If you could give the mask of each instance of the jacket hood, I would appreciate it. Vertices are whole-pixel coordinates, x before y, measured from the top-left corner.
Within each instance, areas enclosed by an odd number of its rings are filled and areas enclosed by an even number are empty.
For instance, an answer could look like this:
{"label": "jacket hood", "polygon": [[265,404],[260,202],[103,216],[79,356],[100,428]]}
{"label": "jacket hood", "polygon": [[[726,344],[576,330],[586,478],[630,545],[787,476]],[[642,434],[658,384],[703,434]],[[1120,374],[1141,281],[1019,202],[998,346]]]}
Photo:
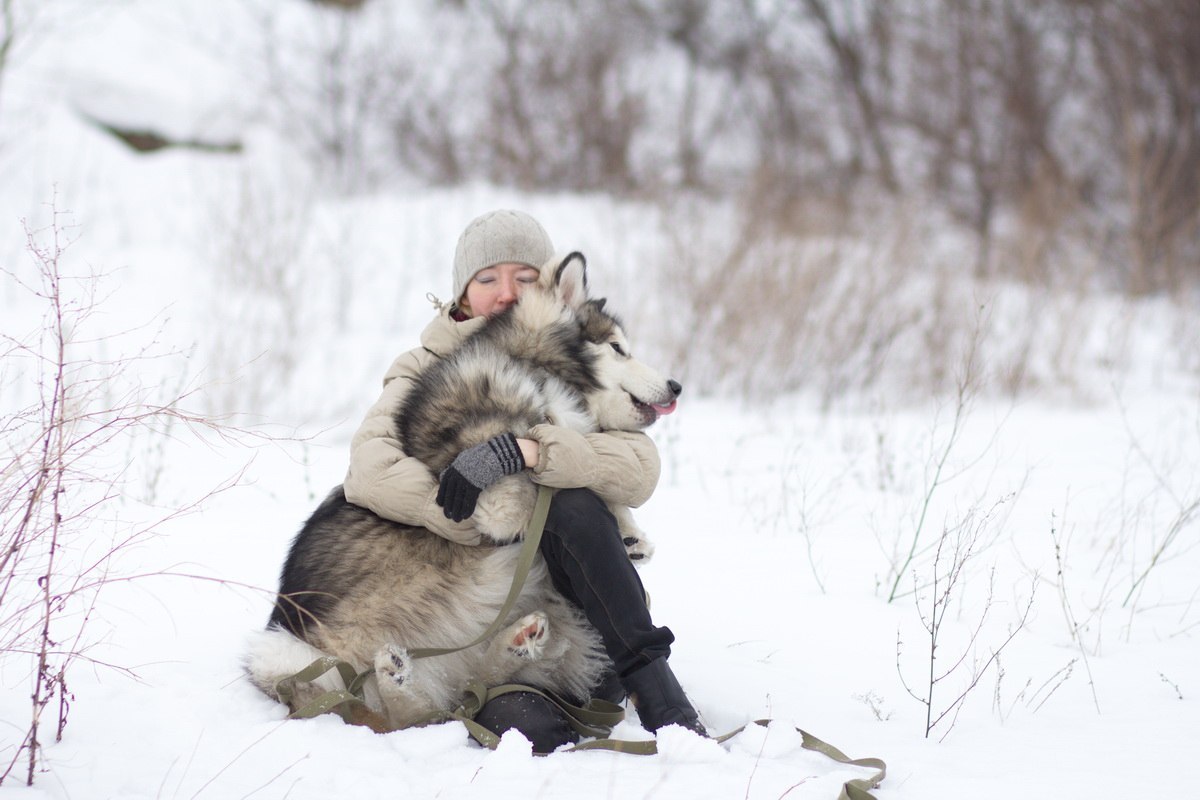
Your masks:
{"label": "jacket hood", "polygon": [[446,304],[441,308],[436,316],[426,327],[420,337],[422,347],[439,357],[444,357],[457,348],[469,336],[481,329],[486,320],[482,317],[470,319],[460,322],[451,318],[452,304]]}

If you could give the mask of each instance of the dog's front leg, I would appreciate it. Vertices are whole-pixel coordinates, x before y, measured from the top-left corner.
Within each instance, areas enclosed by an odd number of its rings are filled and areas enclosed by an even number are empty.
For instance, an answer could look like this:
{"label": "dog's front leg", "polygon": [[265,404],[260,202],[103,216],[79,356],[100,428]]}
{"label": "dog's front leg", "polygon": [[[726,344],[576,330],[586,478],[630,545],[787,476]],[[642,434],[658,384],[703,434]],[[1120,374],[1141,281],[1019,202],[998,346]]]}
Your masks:
{"label": "dog's front leg", "polygon": [[499,543],[507,543],[517,540],[526,530],[536,501],[537,489],[527,475],[517,474],[502,478],[484,490],[480,495],[472,518],[478,531]]}

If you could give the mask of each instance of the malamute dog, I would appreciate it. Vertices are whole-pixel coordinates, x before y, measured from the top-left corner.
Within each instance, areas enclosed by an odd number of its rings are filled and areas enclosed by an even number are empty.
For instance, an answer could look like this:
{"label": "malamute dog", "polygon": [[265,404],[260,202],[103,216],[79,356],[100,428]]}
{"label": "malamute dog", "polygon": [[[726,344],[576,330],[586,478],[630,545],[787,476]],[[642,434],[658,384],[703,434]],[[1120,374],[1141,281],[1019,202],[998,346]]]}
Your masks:
{"label": "malamute dog", "polygon": [[[274,698],[276,684],[326,654],[347,661],[360,672],[373,666],[376,675],[365,684],[367,703],[394,727],[404,727],[435,711],[453,708],[470,678],[492,685],[509,682],[526,683],[579,699],[587,697],[609,663],[594,629],[552,587],[544,564],[538,558],[505,629],[491,641],[456,653],[415,661],[407,652],[416,647],[453,647],[474,640],[495,620],[510,587],[520,547],[509,544],[521,535],[530,516],[537,490],[526,473],[502,479],[481,494],[472,521],[495,545],[461,546],[425,530],[397,524],[347,502],[340,487],[333,491],[305,524],[294,541],[282,571],[279,598],[266,630],[252,640],[246,666],[254,684]],[[430,366],[411,390],[397,419],[404,452],[422,459],[436,476],[463,450],[509,430],[521,438],[535,425],[548,421],[582,431],[644,429],[672,408],[682,387],[634,359],[618,321],[604,309],[604,299],[588,300],[584,258],[576,252],[543,268],[540,282],[524,292],[518,304],[491,320],[450,356]],[[632,557],[648,556],[651,548],[626,509],[613,508]],[[296,694],[292,704],[300,707],[324,691],[343,688],[331,672]]]}

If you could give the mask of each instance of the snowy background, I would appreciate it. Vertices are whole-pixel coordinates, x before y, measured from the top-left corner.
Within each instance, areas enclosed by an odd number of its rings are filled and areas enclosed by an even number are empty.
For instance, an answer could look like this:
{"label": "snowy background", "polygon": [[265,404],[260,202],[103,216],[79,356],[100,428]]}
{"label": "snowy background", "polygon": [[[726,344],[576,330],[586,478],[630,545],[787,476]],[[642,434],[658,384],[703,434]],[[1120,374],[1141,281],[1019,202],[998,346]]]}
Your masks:
{"label": "snowy background", "polygon": [[[299,136],[273,124],[255,78],[221,53],[240,52],[236,17],[221,3],[46,4],[3,76],[0,135],[0,315],[7,341],[37,342],[47,308],[17,282],[37,282],[30,243],[69,242],[59,262],[64,275],[100,275],[93,310],[78,328],[75,359],[133,362],[121,376],[150,402],[185,394],[188,410],[227,420],[235,434],[167,427],[120,439],[87,466],[122,486],[93,527],[72,540],[60,564],[85,563],[146,521],[167,520],[114,553],[69,673],[70,717],[62,741],[53,744],[53,720],[32,788],[17,750],[28,731],[35,662],[26,652],[4,652],[0,664],[0,764],[18,761],[0,793],[11,798],[538,797],[832,798],[854,772],[800,749],[798,725],[857,757],[876,756],[890,765],[879,799],[1188,796],[1200,733],[1200,548],[1200,379],[1195,303],[1085,291],[1051,295],[1016,284],[981,285],[936,267],[959,258],[955,236],[933,234],[930,272],[884,289],[896,307],[919,307],[922,287],[959,278],[937,296],[987,319],[989,335],[922,350],[919,337],[899,336],[862,389],[791,341],[813,383],[773,392],[772,375],[748,371],[741,393],[703,351],[718,334],[699,332],[705,299],[656,280],[650,269],[677,250],[660,207],[601,195],[523,192],[479,183],[432,189],[395,175],[373,191],[331,192],[294,146]],[[379,736],[331,718],[294,722],[240,677],[243,639],[265,623],[286,545],[309,512],[344,473],[348,441],[394,355],[413,346],[432,312],[425,293],[446,295],[455,237],[475,214],[510,205],[538,216],[559,246],[588,253],[594,290],[625,316],[642,357],[685,383],[680,410],[652,430],[665,462],[658,493],[636,516],[658,547],[643,573],[657,619],[677,634],[672,664],[713,732],[767,716],[780,724],[748,731],[724,746],[675,730],[660,735],[660,756],[645,758],[596,752],[532,758],[520,737],[507,736],[496,753],[470,745],[458,724]],[[241,141],[238,153],[172,149],[137,155],[88,119],[200,141]],[[32,366],[10,352],[0,373],[0,411],[6,419],[38,401]],[[991,359],[1019,363],[1039,377],[1014,394],[997,385]],[[758,308],[762,315],[825,315],[833,326],[845,297],[831,293],[828,306]],[[948,380],[917,392],[905,376],[942,357]],[[941,626],[931,687],[927,622],[936,609]],[[824,244],[834,263],[858,264],[858,248]],[[5,596],[10,605],[37,593],[36,575]],[[68,608],[57,637],[72,637],[83,612]],[[696,226],[675,236],[717,242],[722,232]],[[731,282],[707,287],[733,297],[756,290]],[[926,735],[926,707],[912,693],[946,716]],[[640,739],[641,729],[624,723],[614,735]],[[311,13],[291,2],[283,23]]]}

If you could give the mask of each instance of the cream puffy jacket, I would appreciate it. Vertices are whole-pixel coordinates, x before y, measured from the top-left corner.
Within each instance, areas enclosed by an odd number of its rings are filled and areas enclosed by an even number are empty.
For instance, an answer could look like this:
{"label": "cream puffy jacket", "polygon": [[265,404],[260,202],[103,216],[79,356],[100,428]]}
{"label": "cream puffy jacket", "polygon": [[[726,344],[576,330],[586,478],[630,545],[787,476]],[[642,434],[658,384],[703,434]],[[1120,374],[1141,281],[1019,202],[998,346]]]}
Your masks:
{"label": "cream puffy jacket", "polygon": [[[423,463],[403,452],[394,418],[417,377],[433,361],[448,354],[485,323],[483,318],[457,322],[450,317],[448,303],[421,334],[421,347],[399,355],[385,375],[383,393],[368,412],[352,440],[350,463],[344,486],[347,499],[395,522],[426,528],[456,543],[474,545],[483,543],[470,518],[458,523],[446,518],[436,500],[438,481]],[[535,426],[527,436],[540,444],[539,464],[531,471],[534,482],[557,488],[588,487],[609,504],[638,507],[652,495],[660,475],[660,460],[654,443],[646,434],[618,431],[583,434],[558,426],[546,424]]]}

